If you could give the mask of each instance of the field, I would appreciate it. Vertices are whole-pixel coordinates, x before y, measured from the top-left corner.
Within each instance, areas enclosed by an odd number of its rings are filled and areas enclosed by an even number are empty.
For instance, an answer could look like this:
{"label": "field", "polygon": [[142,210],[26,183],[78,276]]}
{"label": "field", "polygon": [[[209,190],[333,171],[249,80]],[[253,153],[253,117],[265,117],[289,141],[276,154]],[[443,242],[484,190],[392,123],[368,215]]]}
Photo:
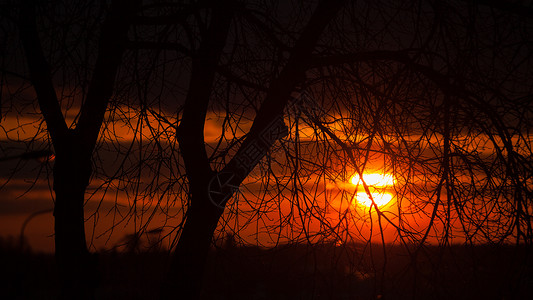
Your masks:
{"label": "field", "polygon": [[[285,245],[272,249],[264,249],[257,247],[241,247],[228,243],[211,251],[206,269],[203,299],[519,299],[526,299],[533,295],[533,266],[530,255],[525,247],[507,246],[449,246],[445,248],[428,246],[419,249],[413,246],[407,251],[406,247],[371,245]],[[98,254],[101,278],[97,279],[99,286],[96,299],[157,299],[159,284],[168,263],[168,255],[163,252],[121,252],[109,251]],[[0,256],[2,299],[55,299],[59,289],[53,255],[33,253],[27,249],[22,251],[13,245],[3,243]]]}

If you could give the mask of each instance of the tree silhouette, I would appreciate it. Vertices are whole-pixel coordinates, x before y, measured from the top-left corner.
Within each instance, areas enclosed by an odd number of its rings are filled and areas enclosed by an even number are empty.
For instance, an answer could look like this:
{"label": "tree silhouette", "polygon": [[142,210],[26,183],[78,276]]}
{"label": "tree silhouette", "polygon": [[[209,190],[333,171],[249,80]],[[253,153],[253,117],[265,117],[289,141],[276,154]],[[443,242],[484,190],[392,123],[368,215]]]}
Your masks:
{"label": "tree silhouette", "polygon": [[[287,19],[272,13],[276,9],[264,3],[264,12],[233,7],[235,18],[250,23],[249,27],[233,28],[225,42],[230,55],[209,54],[211,69],[218,77],[202,75],[201,95],[195,92],[196,59],[203,56],[202,44],[214,41],[208,26],[194,50],[182,49],[194,40],[138,43],[139,47],[165,49],[192,56],[191,79],[177,133],[189,185],[186,218],[175,253],[172,280],[186,295],[200,280],[203,259],[222,212],[215,207],[223,208],[257,163],[267,156],[252,180],[262,185],[256,200],[236,204],[223,223],[239,232],[238,215],[247,215],[256,222],[262,222],[273,240],[310,241],[336,240],[342,242],[376,241],[385,243],[385,227],[393,227],[397,237],[405,246],[414,243],[422,246],[429,240],[444,245],[457,241],[469,243],[531,242],[531,214],[522,208],[530,205],[530,137],[527,132],[531,110],[528,71],[529,57],[523,52],[528,38],[521,34],[507,35],[513,26],[527,30],[530,22],[497,7],[463,3],[448,4],[437,1],[428,3],[344,3],[342,8],[320,2],[315,9],[296,8]],[[382,210],[375,204],[363,211],[348,208],[354,200],[354,192],[341,191],[336,194],[324,187],[329,183],[348,181],[351,175],[375,170],[378,166],[395,176],[399,182],[394,188],[397,204],[394,210]],[[210,100],[223,107],[215,109],[224,121],[219,143],[207,155],[203,131]],[[278,120],[294,96],[302,100],[292,106],[298,113],[283,118],[291,124],[288,132]],[[234,117],[246,115],[236,103],[255,108],[250,129],[243,129],[244,120]],[[218,19],[217,12],[229,18],[231,14],[220,9],[213,11],[208,23],[221,30],[229,25]],[[372,199],[371,187],[363,183],[361,189]],[[273,148],[274,142],[288,133],[289,137]],[[275,222],[268,221],[269,212],[278,218]],[[332,205],[336,200],[345,204],[344,208]],[[515,56],[498,56],[505,52],[514,52]],[[292,213],[283,212],[289,202]],[[246,134],[241,138],[236,137],[241,130]]]}
{"label": "tree silhouette", "polygon": [[[232,236],[235,242],[243,242],[252,226],[256,242],[274,246],[284,242],[340,245],[397,242],[406,248],[414,265],[428,243],[447,246],[453,243],[500,243],[532,244],[533,232],[531,223],[532,205],[531,115],[532,111],[531,25],[530,7],[514,3],[486,1],[411,1],[395,3],[388,1],[317,1],[313,3],[246,2],[242,1],[143,2],[135,6],[121,2],[84,16],[102,28],[97,57],[87,54],[95,64],[94,70],[84,59],[82,65],[94,79],[78,82],[86,94],[72,130],[66,125],[51,82],[52,74],[39,50],[32,6],[21,8],[20,34],[28,61],[28,69],[56,155],[54,167],[54,187],[56,194],[56,250],[60,258],[65,253],[87,253],[83,228],[83,197],[90,175],[104,180],[99,189],[131,190],[131,207],[118,223],[130,218],[143,220],[135,236],[145,233],[154,215],[162,213],[177,225],[165,236],[172,241],[173,260],[160,296],[194,298],[200,294],[206,258],[214,236]],[[391,205],[379,206],[377,188],[363,178],[374,171],[394,175],[395,185],[383,189],[395,198]],[[76,243],[61,243],[62,228],[75,229]],[[124,124],[133,136],[132,141],[121,142],[116,124]],[[61,207],[61,194],[76,193],[76,206]],[[119,164],[106,165],[104,151],[117,152]],[[71,41],[63,46],[67,57],[74,57]],[[348,183],[354,174],[364,179],[356,186]],[[365,194],[371,204],[367,207],[357,204]],[[122,52],[129,54],[120,66]],[[49,59],[62,57],[51,51]],[[120,80],[113,82],[120,67]],[[385,256],[382,268],[384,274],[387,261]],[[61,226],[62,215],[69,219]],[[93,25],[81,26],[89,32]]]}
{"label": "tree silhouette", "polygon": [[[49,56],[50,52],[45,52],[44,47],[56,47],[49,41],[43,42],[40,35],[48,29],[48,33],[54,34],[53,17],[68,18],[63,12],[53,11],[55,7],[39,7],[37,1],[21,1],[10,6],[10,17],[16,25],[26,60],[28,79],[35,91],[36,98],[55,152],[55,160],[53,170],[53,187],[55,194],[54,212],[55,252],[63,284],[62,299],[81,299],[93,297],[96,273],[95,262],[87,249],[84,222],[84,195],[92,173],[92,158],[109,100],[112,94],[116,75],[127,43],[127,35],[130,22],[136,10],[136,3],[127,1],[114,1],[106,12],[99,29],[100,33],[96,47],[78,39],[66,36],[66,41]],[[51,64],[57,63],[60,69],[70,59],[74,59],[76,54],[71,53],[73,44],[81,42],[86,47],[86,51],[97,49],[97,54],[91,67],[86,65],[75,71],[83,72],[92,67],[90,76],[81,76],[81,82],[73,82],[86,88],[82,105],[75,126],[69,127],[66,122],[61,107],[64,102],[57,94],[54,73],[58,71],[55,65],[52,69]],[[44,20],[40,18],[38,9],[49,9],[50,14],[44,14]],[[52,61],[55,55],[66,55],[57,61]],[[81,24],[88,30],[96,24]],[[65,76],[71,75],[69,70],[62,70]],[[70,24],[66,22],[62,26],[75,26],[80,24]],[[69,83],[62,81],[61,87]],[[52,6],[56,3],[46,3]]]}

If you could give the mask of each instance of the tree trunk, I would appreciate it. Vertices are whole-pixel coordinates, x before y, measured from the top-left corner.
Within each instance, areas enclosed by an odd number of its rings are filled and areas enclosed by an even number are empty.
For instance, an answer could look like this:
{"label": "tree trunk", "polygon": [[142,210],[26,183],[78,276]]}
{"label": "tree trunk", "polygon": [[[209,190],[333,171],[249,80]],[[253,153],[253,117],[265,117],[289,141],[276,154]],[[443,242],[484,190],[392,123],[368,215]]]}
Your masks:
{"label": "tree trunk", "polygon": [[90,157],[83,157],[76,147],[71,147],[73,143],[57,153],[56,160],[54,166],[54,189],[56,197],[54,210],[55,224],[55,255],[59,270],[59,276],[61,283],[61,292],[60,299],[94,299],[94,294],[98,279],[96,265],[96,259],[89,252],[86,245],[84,222],[84,194],[92,172]]}
{"label": "tree trunk", "polygon": [[203,37],[197,55],[193,58],[191,75],[187,97],[177,134],[185,165],[190,188],[190,206],[187,211],[185,223],[177,246],[173,254],[172,261],[169,272],[163,283],[161,299],[197,299],[200,294],[206,260],[213,234],[223,210],[212,203],[208,197],[208,186],[210,177],[216,174],[211,169],[208,157],[206,152],[203,132],[209,100],[215,76],[216,66],[225,46],[236,3],[232,1],[215,1],[212,8],[213,12],[208,29]]}
{"label": "tree trunk", "polygon": [[75,130],[69,129],[65,121],[53,82],[53,74],[40,42],[36,8],[38,1],[32,0],[21,1],[19,23],[21,41],[26,55],[31,81],[35,89],[41,111],[46,121],[47,128],[53,143],[56,154],[56,160],[54,166],[54,189],[56,197],[54,209],[56,258],[58,265],[62,287],[61,299],[93,299],[97,281],[96,261],[87,249],[85,238],[83,205],[84,207],[84,195],[92,172],[91,163],[91,156],[97,142],[106,109],[113,91],[115,80],[128,40],[128,32],[131,22],[139,7],[141,1],[121,0],[114,0],[102,24],[98,48],[98,54],[84,104],[83,103]]}
{"label": "tree trunk", "polygon": [[[205,140],[203,135],[206,115],[217,63],[226,43],[233,13],[231,3],[220,2],[214,11],[209,28],[203,39],[197,55],[193,60],[189,89],[177,135],[189,182],[191,197],[185,223],[177,246],[174,252],[170,270],[163,285],[161,299],[196,299],[200,296],[206,260],[212,237],[225,205],[225,201],[214,201],[221,204],[216,206],[208,196],[209,181],[215,173],[211,168],[205,147]],[[319,35],[340,8],[344,0],[329,1],[323,0],[319,4],[292,51],[289,61],[275,82],[271,86],[267,96],[254,122],[247,138],[240,147],[236,156],[243,157],[244,149],[258,138],[272,121],[280,117],[292,91],[305,79],[305,64],[313,50]],[[222,173],[234,174],[231,187],[238,187],[266,152],[259,157],[254,157],[253,163],[242,164],[236,162],[237,158],[233,157],[231,163],[227,165]],[[233,194],[232,190],[221,189],[223,200]],[[263,145],[266,151],[275,140]]]}
{"label": "tree trunk", "polygon": [[196,197],[195,201],[191,201],[192,205],[187,212],[187,219],[184,226],[177,246],[172,257],[172,261],[168,275],[165,279],[160,299],[198,299],[202,288],[205,265],[213,234],[216,228],[222,212],[222,210],[211,203],[208,198],[206,190],[205,195],[201,194]]}

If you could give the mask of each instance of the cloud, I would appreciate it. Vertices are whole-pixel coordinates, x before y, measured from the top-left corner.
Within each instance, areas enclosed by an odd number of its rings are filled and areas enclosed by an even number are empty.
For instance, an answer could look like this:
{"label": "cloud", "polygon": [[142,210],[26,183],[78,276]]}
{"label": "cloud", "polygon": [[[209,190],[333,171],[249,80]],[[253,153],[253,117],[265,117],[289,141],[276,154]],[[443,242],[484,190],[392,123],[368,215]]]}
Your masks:
{"label": "cloud", "polygon": [[50,190],[35,188],[28,192],[24,190],[13,188],[9,189],[4,189],[1,191],[0,202],[0,216],[27,214],[49,209],[53,209],[53,202],[51,199]]}

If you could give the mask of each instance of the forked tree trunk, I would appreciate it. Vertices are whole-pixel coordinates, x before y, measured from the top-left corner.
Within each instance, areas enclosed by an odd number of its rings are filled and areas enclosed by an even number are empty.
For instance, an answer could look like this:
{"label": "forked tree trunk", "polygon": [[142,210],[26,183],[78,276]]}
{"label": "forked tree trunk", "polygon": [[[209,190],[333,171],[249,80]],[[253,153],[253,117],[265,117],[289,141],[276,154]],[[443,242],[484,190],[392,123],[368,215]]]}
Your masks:
{"label": "forked tree trunk", "polygon": [[26,55],[31,81],[35,89],[41,110],[56,153],[56,160],[54,164],[54,189],[56,197],[54,209],[55,225],[55,252],[59,270],[59,276],[62,286],[61,299],[93,299],[98,278],[95,260],[88,251],[85,239],[83,205],[84,207],[84,196],[91,174],[91,156],[97,142],[106,109],[112,93],[119,66],[128,42],[128,32],[129,26],[139,7],[141,1],[121,0],[114,0],[106,17],[102,24],[98,48],[98,53],[85,101],[81,109],[77,124],[74,130],[68,128],[54,87],[52,71],[42,48],[37,23],[36,0],[21,1],[19,27],[22,44]]}
{"label": "forked tree trunk", "polygon": [[217,64],[223,50],[229,31],[236,3],[232,1],[214,1],[213,6],[213,12],[210,23],[195,57],[193,59],[189,89],[177,134],[185,165],[190,188],[190,206],[187,211],[186,220],[177,246],[173,254],[171,266],[163,284],[161,292],[161,299],[197,299],[201,290],[205,264],[212,237],[223,209],[212,204],[208,197],[208,186],[210,178],[214,173],[211,169],[205,147],[203,132],[206,115]]}
{"label": "forked tree trunk", "polygon": [[67,149],[63,149],[57,152],[56,160],[54,164],[54,189],[56,197],[54,210],[55,226],[55,252],[61,283],[61,292],[60,299],[94,299],[94,294],[97,283],[97,277],[96,261],[87,249],[85,237],[84,218],[84,194],[91,175],[91,162],[90,157],[83,157],[76,148],[69,145]]}
{"label": "forked tree trunk", "polygon": [[[216,2],[220,5],[215,7],[210,25],[203,39],[197,54],[193,61],[189,88],[177,134],[189,182],[191,198],[189,202],[191,206],[187,210],[186,221],[173,257],[169,272],[163,284],[161,299],[196,299],[200,296],[206,259],[209,250],[212,237],[223,210],[224,202],[215,201],[221,205],[214,205],[209,197],[209,180],[216,174],[211,168],[206,151],[203,133],[205,120],[216,68],[227,38],[232,16],[232,7],[223,2]],[[291,93],[305,78],[305,67],[320,34],[341,7],[344,0],[322,0],[319,4],[294,47],[289,60],[277,79],[272,83],[247,137],[234,157],[219,174],[232,174],[231,187],[239,186],[263,155],[252,159],[253,164],[239,164],[236,157],[243,157],[246,146],[257,141],[272,122],[280,118]],[[233,194],[230,190],[222,193],[225,200]],[[263,147],[268,150],[274,141],[267,138],[268,142]]]}

